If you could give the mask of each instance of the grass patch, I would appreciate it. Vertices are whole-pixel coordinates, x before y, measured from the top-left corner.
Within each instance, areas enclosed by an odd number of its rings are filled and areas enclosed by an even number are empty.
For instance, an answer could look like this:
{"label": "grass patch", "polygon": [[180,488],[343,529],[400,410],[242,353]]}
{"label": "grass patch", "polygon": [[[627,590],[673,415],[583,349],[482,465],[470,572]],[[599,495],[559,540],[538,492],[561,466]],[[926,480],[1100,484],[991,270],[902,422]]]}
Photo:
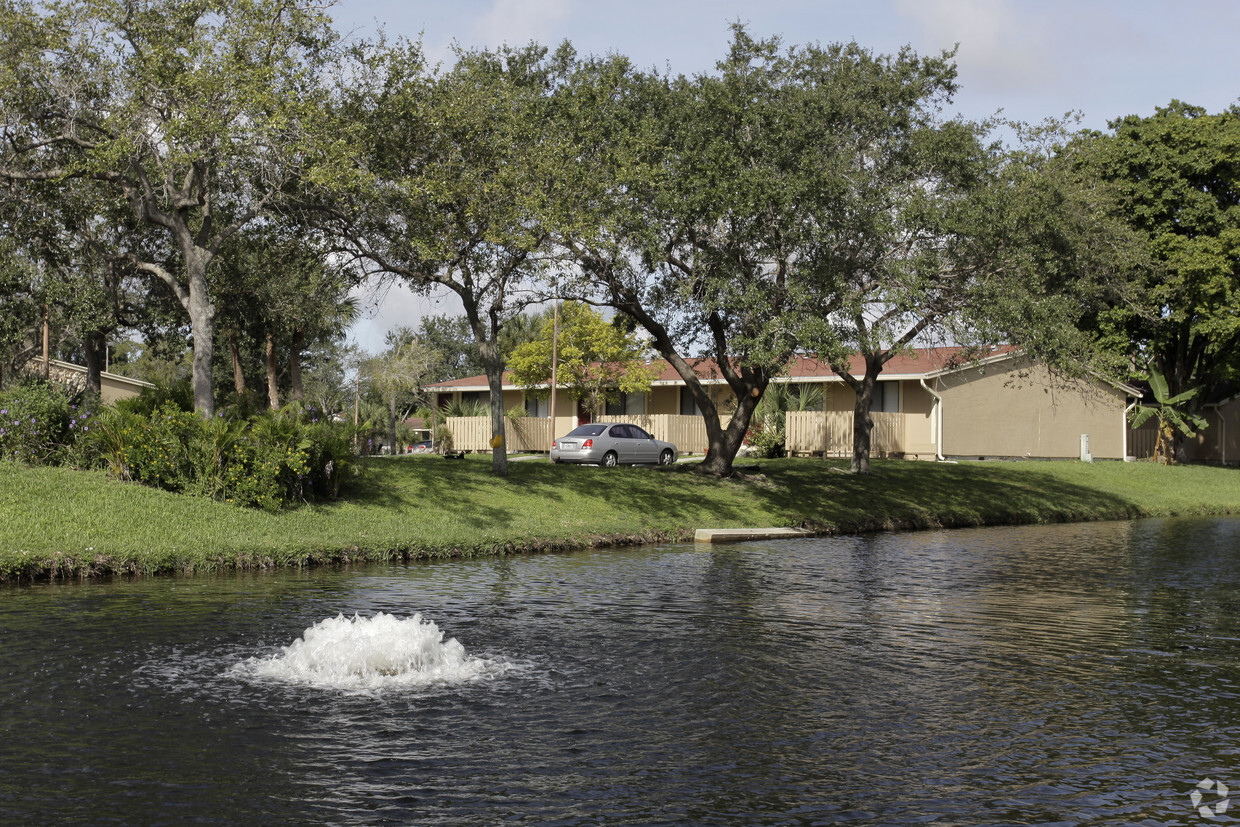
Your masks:
{"label": "grass patch", "polygon": [[1240,512],[1240,471],[1228,468],[1140,464],[1055,462],[937,464],[876,460],[872,478],[838,473],[842,462],[803,459],[766,461],[746,479],[719,481],[698,476],[683,466],[670,469],[554,466],[542,461],[512,462],[507,480],[491,476],[488,456],[472,456],[459,463],[431,457],[370,460],[367,475],[347,500],[274,514],[109,480],[101,473],[0,464],[0,580],[124,573],[142,574],[526,552],[687,538],[695,528],[802,526],[829,533],[915,528],[1052,522]]}

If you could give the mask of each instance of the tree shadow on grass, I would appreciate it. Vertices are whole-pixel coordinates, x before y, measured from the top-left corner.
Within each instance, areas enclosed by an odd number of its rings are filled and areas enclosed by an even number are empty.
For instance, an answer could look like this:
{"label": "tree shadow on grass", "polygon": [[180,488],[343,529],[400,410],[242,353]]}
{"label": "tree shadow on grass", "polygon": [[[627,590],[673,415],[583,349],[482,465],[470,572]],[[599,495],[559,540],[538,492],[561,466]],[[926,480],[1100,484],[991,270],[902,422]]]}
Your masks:
{"label": "tree shadow on grass", "polygon": [[740,497],[718,495],[718,485],[737,486],[736,482],[714,480],[691,473],[688,469],[641,466],[606,469],[590,466],[556,465],[541,461],[510,462],[507,479],[492,475],[489,455],[471,455],[460,461],[427,458],[416,461],[372,463],[367,474],[342,500],[353,504],[414,511],[422,507],[446,513],[456,518],[499,528],[521,517],[527,524],[531,515],[546,514],[548,526],[556,512],[567,512],[579,523],[582,515],[631,512],[635,517],[634,534],[652,523],[681,525],[688,528],[707,513],[724,520],[751,516],[751,509],[730,507]]}
{"label": "tree shadow on grass", "polygon": [[1027,465],[1020,467],[1003,463],[935,464],[906,461],[876,461],[872,477],[827,471],[820,460],[797,460],[775,466],[770,477],[779,484],[756,492],[773,509],[787,514],[790,523],[815,528],[831,526],[844,531],[902,528],[1017,524],[1139,517],[1144,512],[1138,503],[1083,485],[1075,484]]}
{"label": "tree shadow on grass", "polygon": [[599,538],[687,532],[697,528],[800,526],[827,533],[851,533],[878,530],[1074,521],[1141,516],[1143,510],[1134,502],[1036,470],[1036,466],[999,463],[950,465],[903,461],[876,461],[872,477],[838,473],[844,463],[812,459],[761,462],[759,474],[723,481],[701,475],[688,468],[625,467],[606,469],[531,461],[510,463],[507,479],[492,475],[489,455],[473,455],[457,462],[433,458],[375,463],[345,501],[357,506],[391,511],[411,526],[445,524],[466,528],[459,535],[478,547],[538,545],[544,541],[568,538],[584,543]]}

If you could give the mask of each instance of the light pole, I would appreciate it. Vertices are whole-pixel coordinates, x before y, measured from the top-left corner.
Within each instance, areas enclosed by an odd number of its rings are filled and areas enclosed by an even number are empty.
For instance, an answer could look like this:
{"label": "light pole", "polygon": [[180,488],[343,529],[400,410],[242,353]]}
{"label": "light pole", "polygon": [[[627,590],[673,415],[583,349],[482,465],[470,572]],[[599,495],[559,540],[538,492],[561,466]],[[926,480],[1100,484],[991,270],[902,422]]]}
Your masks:
{"label": "light pole", "polygon": [[550,455],[550,450],[554,445],[555,437],[556,392],[558,376],[557,372],[558,364],[558,280],[553,290],[553,343],[549,421],[549,461],[553,461]]}

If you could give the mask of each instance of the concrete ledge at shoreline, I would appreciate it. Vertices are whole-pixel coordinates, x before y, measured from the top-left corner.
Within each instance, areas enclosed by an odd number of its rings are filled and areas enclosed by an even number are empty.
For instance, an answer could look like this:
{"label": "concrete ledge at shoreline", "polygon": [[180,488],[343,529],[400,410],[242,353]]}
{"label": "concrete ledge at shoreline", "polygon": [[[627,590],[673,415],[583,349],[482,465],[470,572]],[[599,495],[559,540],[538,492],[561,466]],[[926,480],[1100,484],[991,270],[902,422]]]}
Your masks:
{"label": "concrete ledge at shoreline", "polygon": [[694,537],[694,541],[698,543],[720,543],[779,538],[806,537],[814,536],[813,532],[807,530],[791,528],[752,528],[748,529],[696,529]]}

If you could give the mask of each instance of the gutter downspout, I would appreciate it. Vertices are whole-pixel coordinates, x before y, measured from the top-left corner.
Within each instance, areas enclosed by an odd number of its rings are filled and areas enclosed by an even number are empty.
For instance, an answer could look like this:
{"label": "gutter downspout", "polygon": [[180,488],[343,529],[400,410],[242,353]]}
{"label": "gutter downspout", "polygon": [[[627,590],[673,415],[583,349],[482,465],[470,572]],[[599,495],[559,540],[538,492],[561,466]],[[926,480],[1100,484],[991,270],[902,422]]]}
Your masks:
{"label": "gutter downspout", "polygon": [[934,410],[935,445],[936,461],[941,462],[950,462],[944,459],[942,451],[942,425],[943,421],[942,412],[942,405],[943,401],[941,395],[932,389],[927,385],[924,376],[919,378],[919,384],[935,399]]}
{"label": "gutter downspout", "polygon": [[1123,415],[1122,425],[1123,429],[1122,440],[1122,461],[1126,462],[1129,461],[1128,442],[1129,434],[1131,430],[1128,425],[1130,413],[1138,403],[1139,400],[1134,399],[1132,403],[1127,406]]}

